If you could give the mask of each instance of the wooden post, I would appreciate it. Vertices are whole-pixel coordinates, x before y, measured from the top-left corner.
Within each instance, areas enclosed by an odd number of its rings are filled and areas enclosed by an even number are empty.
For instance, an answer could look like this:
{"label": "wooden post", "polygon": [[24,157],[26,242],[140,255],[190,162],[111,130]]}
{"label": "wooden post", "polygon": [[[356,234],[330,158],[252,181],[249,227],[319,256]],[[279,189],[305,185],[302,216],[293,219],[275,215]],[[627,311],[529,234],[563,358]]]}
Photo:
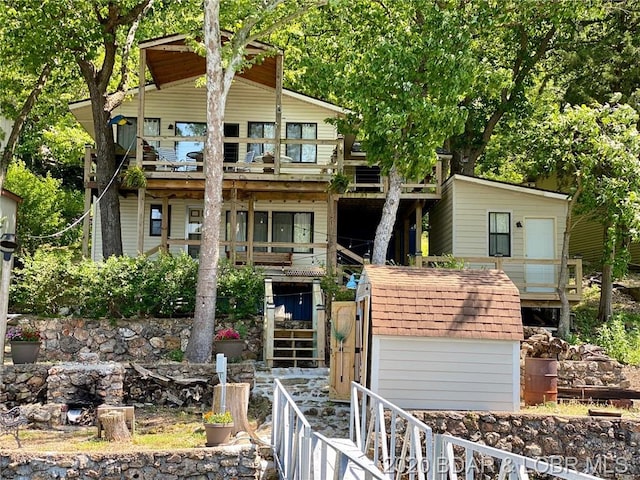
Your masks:
{"label": "wooden post", "polygon": [[[146,49],[140,49],[139,66],[139,81],[137,125],[136,156],[136,165],[141,168],[144,157],[144,121],[145,99],[145,91],[146,53]],[[137,218],[137,250],[138,254],[144,253],[144,232],[145,188],[138,188]]]}
{"label": "wooden post", "polygon": [[323,303],[323,299],[321,285],[319,279],[314,279],[312,284],[313,296],[313,327],[316,333],[315,357],[318,358],[317,363],[319,367],[324,367],[325,363],[326,339],[326,316],[325,307]]}
{"label": "wooden post", "polygon": [[247,228],[247,250],[246,254],[248,263],[253,265],[253,257],[254,249],[253,245],[254,231],[255,207],[255,200],[254,195],[250,195],[248,201]]}
{"label": "wooden post", "polygon": [[274,344],[275,316],[275,304],[269,303],[265,315],[265,326],[263,334],[263,339],[264,343],[263,348],[265,361],[268,368],[273,368]]}
{"label": "wooden post", "polygon": [[237,218],[237,188],[233,187],[231,191],[231,199],[230,224],[230,236],[231,234],[230,243],[230,258],[233,266],[235,265],[236,257],[236,240]]}
{"label": "wooden post", "polygon": [[[250,383],[228,383],[226,386],[226,393],[225,400],[226,410],[230,412],[232,416],[234,425],[232,431],[233,436],[239,432],[249,432],[251,430],[248,419],[248,410],[250,387]],[[213,408],[213,412],[225,413],[221,411],[221,393],[223,386],[219,384],[214,387]]]}
{"label": "wooden post", "polygon": [[280,144],[282,129],[282,113],[283,63],[283,56],[280,52],[276,57],[276,79],[275,91],[276,95],[275,128],[275,138],[276,136],[274,152],[274,172],[277,176],[280,172],[281,142]]}
{"label": "wooden post", "polygon": [[98,416],[103,428],[104,428],[105,436],[106,440],[120,442],[131,441],[131,434],[127,428],[125,421],[125,417],[123,411],[112,411]]}
{"label": "wooden post", "polygon": [[170,211],[168,197],[162,197],[162,207],[161,230],[161,251],[167,254],[168,250],[168,231]]}
{"label": "wooden post", "polygon": [[415,263],[418,268],[422,267],[422,250],[421,246],[422,228],[422,204],[418,203],[416,207],[415,213],[416,229],[415,234],[416,250],[416,254]]}
{"label": "wooden post", "polygon": [[337,264],[337,196],[329,192],[328,197],[327,233],[327,257],[326,264],[331,272],[336,272]]}

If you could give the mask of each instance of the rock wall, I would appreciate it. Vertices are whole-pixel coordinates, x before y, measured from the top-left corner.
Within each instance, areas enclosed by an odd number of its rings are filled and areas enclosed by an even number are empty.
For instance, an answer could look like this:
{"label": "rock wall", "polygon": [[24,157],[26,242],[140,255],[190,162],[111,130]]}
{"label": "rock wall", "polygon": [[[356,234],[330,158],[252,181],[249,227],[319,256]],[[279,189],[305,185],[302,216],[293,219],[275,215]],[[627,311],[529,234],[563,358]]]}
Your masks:
{"label": "rock wall", "polygon": [[554,463],[583,472],[588,472],[606,479],[629,480],[640,478],[640,421],[634,420],[599,417],[566,417],[523,414],[468,412],[441,412],[421,411],[412,413],[432,428],[435,433],[446,433],[525,456],[545,459]]}
{"label": "rock wall", "polygon": [[[157,405],[189,406],[194,405],[211,405],[214,386],[219,383],[215,364],[186,364],[174,362],[159,364],[142,364],[139,372],[130,364],[115,364],[111,362],[105,365],[117,365],[124,370],[124,379],[119,386],[122,403],[128,404],[143,403],[153,403]],[[69,383],[90,391],[99,391],[103,387],[100,378],[95,378],[95,372],[102,371],[93,364],[72,364],[76,367],[72,373],[64,367],[70,364],[37,364],[6,365],[0,372],[0,403],[9,407],[33,403],[65,403],[73,400],[69,398],[68,389]],[[255,371],[254,361],[227,364],[228,382],[253,384]],[[67,386],[61,387],[61,377],[67,377]],[[109,395],[109,403],[119,403],[115,397]],[[113,385],[105,386],[105,394]],[[100,367],[106,364],[96,364]]]}
{"label": "rock wall", "polygon": [[[53,318],[49,319],[30,317],[24,317],[19,322],[37,327],[42,332],[43,340],[38,361],[76,361],[79,355],[86,353],[95,353],[99,355],[99,361],[127,361],[144,359],[145,363],[174,359],[173,355],[185,349],[188,342],[192,322],[191,318],[169,319],[152,318],[124,320],[94,320],[75,318]],[[260,321],[242,321],[248,330],[245,346],[244,358],[251,359],[261,358],[262,352],[262,326]],[[217,327],[222,328],[234,325],[223,321]]]}
{"label": "rock wall", "polygon": [[59,478],[78,479],[170,479],[185,478],[219,480],[235,479],[240,480],[254,480],[260,478],[261,460],[254,445],[247,446],[195,449],[167,452],[134,452],[103,454],[94,453],[54,454],[43,453],[34,456],[20,453],[0,453],[0,477],[4,480]]}

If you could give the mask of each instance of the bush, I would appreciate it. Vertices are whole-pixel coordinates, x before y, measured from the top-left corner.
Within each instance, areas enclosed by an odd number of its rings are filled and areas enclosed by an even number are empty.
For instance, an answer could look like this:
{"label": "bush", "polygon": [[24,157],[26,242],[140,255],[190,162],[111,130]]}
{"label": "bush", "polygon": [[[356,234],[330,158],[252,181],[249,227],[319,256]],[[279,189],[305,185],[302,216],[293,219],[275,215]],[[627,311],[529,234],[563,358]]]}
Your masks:
{"label": "bush", "polygon": [[[175,256],[166,254],[153,259],[146,257],[112,257],[100,264],[87,260],[78,260],[68,248],[42,248],[24,259],[23,267],[15,270],[16,279],[13,284],[11,294],[12,307],[14,311],[48,316],[57,314],[63,309],[68,308],[73,313],[92,318],[104,317],[127,318],[141,316],[170,317],[192,315],[194,311],[198,262],[185,254]],[[235,318],[245,318],[258,312],[264,294],[263,276],[251,267],[244,267],[237,270],[225,262],[221,262],[218,272],[218,291],[217,314],[233,314]]]}
{"label": "bush", "polygon": [[640,364],[640,331],[637,325],[626,325],[624,319],[624,315],[620,314],[615,314],[607,323],[603,325],[597,330],[596,339],[596,343],[604,348],[608,355],[623,363],[636,365]]}

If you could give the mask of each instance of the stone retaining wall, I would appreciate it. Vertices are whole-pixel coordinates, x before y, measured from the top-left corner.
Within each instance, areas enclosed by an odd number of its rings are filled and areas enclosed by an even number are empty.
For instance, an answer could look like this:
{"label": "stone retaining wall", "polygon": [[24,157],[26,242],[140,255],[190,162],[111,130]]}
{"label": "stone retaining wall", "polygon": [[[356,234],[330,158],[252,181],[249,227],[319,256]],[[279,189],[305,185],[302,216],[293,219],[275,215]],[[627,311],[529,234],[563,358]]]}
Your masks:
{"label": "stone retaining wall", "polygon": [[605,479],[628,480],[640,478],[640,421],[634,420],[599,417],[566,417],[523,414],[468,412],[443,412],[421,411],[412,413],[432,428],[435,433],[446,433],[518,454],[536,458],[543,458],[558,464],[581,471],[588,471]]}
{"label": "stone retaining wall", "polygon": [[[151,318],[122,320],[95,320],[75,318],[55,318],[47,319],[31,317],[20,318],[20,323],[36,326],[42,332],[43,340],[38,361],[77,361],[80,354],[87,353],[97,353],[100,361],[127,361],[144,359],[146,363],[169,360],[179,350],[184,351],[188,342],[192,322],[192,318],[168,319]],[[255,359],[262,357],[262,326],[260,321],[242,321],[248,327],[244,358]],[[216,328],[223,328],[234,325],[223,321],[218,324]]]}
{"label": "stone retaining wall", "polygon": [[[187,406],[192,405],[211,405],[214,386],[219,383],[215,364],[187,364],[170,362],[162,364],[140,364],[146,369],[170,380],[166,383],[161,379],[145,376],[134,369],[130,364],[124,363],[124,381],[121,386],[123,397],[122,403],[128,404],[139,403],[152,403],[159,405]],[[52,386],[58,388],[60,372],[66,364],[50,364],[39,363],[33,364],[5,365],[0,371],[0,403],[9,407],[31,403],[64,402],[71,401],[63,395],[58,395],[62,400],[57,399],[49,390]],[[253,384],[255,370],[254,361],[227,364],[228,382]],[[86,387],[90,382],[91,378],[73,380],[74,384]],[[92,370],[88,369],[87,377],[92,377]],[[108,361],[105,365],[120,365]],[[87,364],[72,364],[77,367]],[[99,381],[95,386],[100,388]],[[116,399],[113,403],[119,403]]]}
{"label": "stone retaining wall", "polygon": [[92,453],[55,454],[45,453],[34,455],[6,452],[0,453],[0,477],[4,480],[59,478],[76,479],[168,479],[186,478],[218,480],[236,479],[241,480],[257,480],[263,467],[255,445],[195,449],[167,452],[133,452],[104,454]]}
{"label": "stone retaining wall", "polygon": [[614,360],[604,361],[579,361],[565,360],[559,362],[558,369],[558,387],[578,387],[586,385],[601,386],[605,386],[617,388],[629,388],[630,384],[623,372],[623,365]]}

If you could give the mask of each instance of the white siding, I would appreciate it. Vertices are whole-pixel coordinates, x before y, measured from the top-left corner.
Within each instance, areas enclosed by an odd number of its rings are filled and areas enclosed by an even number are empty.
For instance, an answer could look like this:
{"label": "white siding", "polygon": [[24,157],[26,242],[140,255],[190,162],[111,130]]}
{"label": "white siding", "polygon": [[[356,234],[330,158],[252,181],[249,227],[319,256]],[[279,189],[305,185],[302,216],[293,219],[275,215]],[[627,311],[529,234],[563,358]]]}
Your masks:
{"label": "white siding", "polygon": [[441,200],[429,211],[429,255],[437,256],[453,252],[453,217],[454,213],[453,194],[453,183],[449,182],[443,187]]}
{"label": "white siding", "polygon": [[[145,118],[160,118],[161,135],[174,136],[176,131],[168,128],[170,124],[175,126],[175,122],[206,122],[206,88],[196,86],[195,82],[187,82],[161,89],[146,92],[145,101]],[[248,137],[248,122],[275,122],[275,90],[237,79],[233,84],[228,96],[225,114],[225,124],[239,124],[240,137]],[[286,122],[304,122],[317,123],[317,139],[335,139],[337,135],[336,127],[325,122],[327,118],[336,116],[335,112],[317,105],[284,95],[282,110],[282,138],[286,138]],[[137,117],[137,95],[114,110],[113,115],[121,114],[130,117]],[[330,145],[318,146],[318,164],[329,164],[334,147]],[[247,150],[246,144],[240,144],[240,161]],[[173,141],[165,141],[161,147],[173,147]],[[83,116],[83,111],[74,111],[75,116]]]}
{"label": "white siding", "polygon": [[519,341],[510,341],[392,336],[374,336],[372,348],[371,390],[402,408],[415,409],[488,410],[514,411],[519,408],[519,370],[518,361]]}
{"label": "white siding", "polygon": [[[327,243],[327,203],[323,201],[256,201],[254,211],[314,212],[314,227],[313,242],[320,243]],[[133,256],[137,255],[137,197],[133,196],[120,199],[121,211],[123,249],[124,255]],[[195,200],[173,199],[169,201],[171,213],[169,239],[184,239],[186,235],[188,207],[202,208],[202,202]],[[315,248],[313,253],[293,253],[294,265],[312,265],[326,264],[326,248]],[[160,244],[160,237],[149,235],[150,209],[151,204],[161,204],[161,200],[146,198],[144,221],[144,250],[148,251]],[[94,220],[92,258],[99,261],[102,257],[102,249],[99,213],[99,208],[96,208],[96,214]],[[225,239],[225,212],[231,208],[225,203],[223,210],[221,228],[221,239]],[[170,252],[176,254],[187,249],[183,246],[171,246]],[[238,202],[237,210],[245,210],[249,208],[246,203]]]}
{"label": "white siding", "polygon": [[16,222],[17,210],[18,204],[12,199],[4,196],[0,196],[0,210],[1,228],[0,233],[16,233]]}

